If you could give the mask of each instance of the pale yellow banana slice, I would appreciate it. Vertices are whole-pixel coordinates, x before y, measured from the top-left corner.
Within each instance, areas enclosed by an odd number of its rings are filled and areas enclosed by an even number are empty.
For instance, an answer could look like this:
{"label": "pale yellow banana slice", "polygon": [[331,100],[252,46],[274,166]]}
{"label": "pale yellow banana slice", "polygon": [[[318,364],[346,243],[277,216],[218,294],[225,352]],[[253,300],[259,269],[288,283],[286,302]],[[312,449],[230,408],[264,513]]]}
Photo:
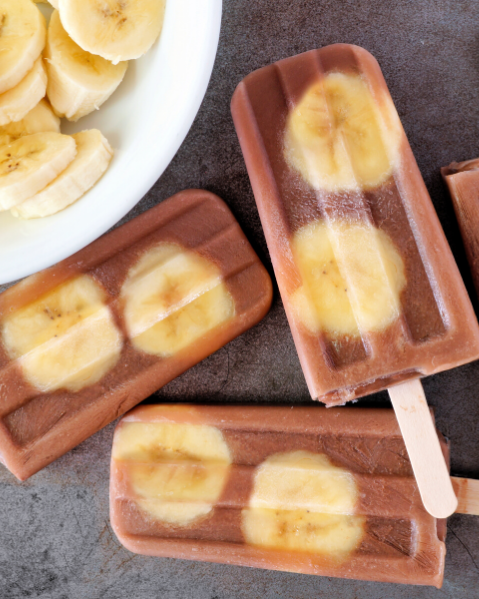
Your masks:
{"label": "pale yellow banana slice", "polygon": [[122,336],[116,326],[110,310],[105,304],[106,295],[101,286],[88,276],[82,275],[67,282],[5,318],[1,324],[1,331],[3,343],[11,358],[17,359],[27,380],[40,391],[47,392],[63,388],[75,392],[100,380],[116,363],[120,355],[122,347]]}
{"label": "pale yellow banana slice", "polygon": [[394,106],[388,97],[374,98],[366,81],[359,76],[340,73],[331,73],[310,87],[288,117],[285,135],[285,157],[288,163],[301,174],[308,184],[316,190],[337,191],[365,189],[377,187],[387,179],[398,162],[401,137],[401,125]]}
{"label": "pale yellow banana slice", "polygon": [[0,147],[0,210],[7,210],[19,204],[42,190],[52,181],[72,162],[76,155],[76,143],[72,137],[52,132],[43,132],[19,138],[10,144]]}
{"label": "pale yellow banana slice", "polygon": [[45,19],[33,2],[29,0],[2,0],[0,8],[0,94],[16,86],[27,74],[33,67],[34,63],[40,55],[45,45],[46,31]]}
{"label": "pale yellow banana slice", "polygon": [[222,492],[228,476],[232,456],[220,430],[206,425],[183,424],[168,422],[124,422],[115,437],[112,453],[113,459],[124,462],[128,469],[128,479],[133,491],[137,496],[138,505],[156,519],[179,526],[186,526],[211,512]]}
{"label": "pale yellow banana slice", "polygon": [[345,557],[361,543],[365,528],[365,518],[353,515],[358,498],[358,490],[353,475],[347,470],[334,466],[325,455],[302,451],[271,455],[258,467],[254,480],[254,487],[250,497],[249,506],[242,511],[242,529],[247,543],[269,548],[317,553],[340,559]]}
{"label": "pale yellow banana slice", "polygon": [[40,192],[11,209],[12,214],[17,217],[28,219],[48,216],[59,212],[79,199],[98,181],[107,169],[113,155],[113,151],[104,136],[97,130],[89,130],[72,135],[76,143],[77,153],[75,158],[59,176]]}
{"label": "pale yellow banana slice", "polygon": [[47,76],[41,56],[34,64],[32,69],[18,85],[0,95],[0,126],[4,126],[11,122],[17,122],[24,118],[40,101],[45,96],[47,84]]}
{"label": "pale yellow banana slice", "polygon": [[337,221],[330,224],[315,221],[295,232],[292,242],[294,259],[302,278],[302,284],[290,297],[290,302],[295,315],[311,333],[327,332],[333,335],[358,335],[362,332],[382,331],[396,319],[401,313],[400,295],[406,284],[405,270],[402,258],[387,234],[367,223],[350,223]]}
{"label": "pale yellow banana slice", "polygon": [[93,55],[81,49],[68,35],[62,25],[58,11],[54,11],[50,21],[45,52],[45,57],[47,65],[48,79],[47,95],[54,109],[59,116],[75,121],[99,108],[112,94],[124,78],[128,63],[124,62],[115,65],[101,57]]}
{"label": "pale yellow banana slice", "polygon": [[134,345],[144,352],[165,357],[175,354],[231,318],[235,314],[234,302],[216,265],[197,254],[170,243],[161,243],[146,253],[130,271],[121,291],[127,329]]}
{"label": "pale yellow banana slice", "polygon": [[28,112],[22,120],[16,122],[12,122],[0,128],[0,145],[8,144],[20,138],[25,136],[43,132],[60,132],[60,119],[54,113],[48,101],[43,99],[29,112]]}
{"label": "pale yellow banana slice", "polygon": [[138,58],[148,51],[160,34],[162,28],[165,5],[165,0],[57,0],[63,26],[73,40],[86,51],[104,58],[116,64],[121,61],[125,61]]}

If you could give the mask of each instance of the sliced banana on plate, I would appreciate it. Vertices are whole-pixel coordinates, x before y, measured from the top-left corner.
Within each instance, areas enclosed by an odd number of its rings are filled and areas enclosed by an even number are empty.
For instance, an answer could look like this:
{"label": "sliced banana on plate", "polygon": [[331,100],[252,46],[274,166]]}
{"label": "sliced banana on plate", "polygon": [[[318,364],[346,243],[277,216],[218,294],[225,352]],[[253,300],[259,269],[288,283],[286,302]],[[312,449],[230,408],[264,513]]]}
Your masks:
{"label": "sliced banana on plate", "polygon": [[334,221],[329,224],[321,221],[315,221],[298,230],[293,237],[292,246],[295,263],[301,275],[302,284],[289,298],[295,316],[312,333],[327,332],[333,335],[358,335],[362,332],[381,331],[391,324],[401,313],[400,295],[406,284],[404,263],[397,249],[387,234],[368,223]]}
{"label": "sliced banana on plate", "polygon": [[47,95],[54,109],[59,116],[75,121],[99,108],[112,94],[124,78],[128,63],[124,62],[114,65],[100,56],[96,56],[82,49],[69,37],[62,25],[58,11],[54,11],[50,21],[45,52],[45,57],[47,65],[48,79]]}
{"label": "sliced banana on plate", "polygon": [[100,285],[87,275],[82,275],[63,284],[36,300],[6,317],[1,324],[2,341],[10,357],[18,360],[26,380],[42,392],[49,392],[63,388],[75,392],[100,380],[115,364],[120,356],[123,343],[121,334],[106,303],[106,294]]}
{"label": "sliced banana on plate", "polygon": [[0,127],[0,145],[8,144],[20,138],[25,136],[43,132],[60,132],[60,119],[56,116],[47,100],[42,99],[31,111],[27,113],[23,119],[19,121],[10,123]]}
{"label": "sliced banana on plate", "polygon": [[82,48],[86,51],[100,56],[116,64],[120,62],[138,58],[148,51],[160,34],[162,28],[165,5],[165,0],[58,0],[58,6],[64,28],[72,39]]}
{"label": "sliced banana on plate", "polygon": [[0,95],[19,84],[33,67],[34,63],[39,57],[45,45],[46,31],[45,19],[34,3],[29,0],[1,0],[0,54],[1,58],[0,69]]}
{"label": "sliced banana on plate", "polygon": [[367,189],[377,187],[387,179],[398,162],[401,137],[401,125],[394,106],[388,96],[377,98],[373,96],[366,81],[360,76],[334,72],[330,73],[310,87],[288,116],[285,134],[285,157],[287,162],[298,171],[310,186],[317,190],[336,191]]}
{"label": "sliced banana on plate", "polygon": [[112,453],[114,460],[123,462],[127,466],[128,480],[136,497],[136,501],[141,508],[155,518],[169,524],[185,526],[210,513],[221,494],[228,478],[231,461],[231,455],[221,431],[212,426],[165,422],[124,422],[116,433]]}
{"label": "sliced banana on plate", "polygon": [[76,143],[77,153],[75,158],[59,176],[40,192],[11,209],[12,214],[17,217],[28,219],[48,216],[59,212],[79,199],[98,181],[107,169],[113,155],[113,151],[104,136],[97,130],[89,130],[72,135]]}
{"label": "sliced banana on plate", "polygon": [[135,347],[147,353],[165,357],[175,354],[231,318],[235,310],[233,299],[224,282],[219,268],[213,263],[200,255],[171,243],[161,243],[145,253],[131,269],[123,286],[121,294],[128,333]]}
{"label": "sliced banana on plate", "polygon": [[7,210],[19,204],[42,190],[52,181],[72,162],[76,155],[76,143],[72,137],[53,132],[44,132],[22,137],[7,145],[0,147],[0,210]]}
{"label": "sliced banana on plate", "polygon": [[24,118],[40,101],[45,96],[47,85],[47,76],[41,56],[34,64],[32,69],[18,85],[0,95],[0,126],[4,126],[11,122],[17,122]]}
{"label": "sliced banana on plate", "polygon": [[248,507],[242,511],[242,530],[247,543],[268,548],[317,553],[339,559],[345,557],[359,545],[364,535],[365,519],[354,514],[359,495],[354,476],[347,470],[334,466],[324,454],[316,454],[305,450],[271,455],[257,469]]}

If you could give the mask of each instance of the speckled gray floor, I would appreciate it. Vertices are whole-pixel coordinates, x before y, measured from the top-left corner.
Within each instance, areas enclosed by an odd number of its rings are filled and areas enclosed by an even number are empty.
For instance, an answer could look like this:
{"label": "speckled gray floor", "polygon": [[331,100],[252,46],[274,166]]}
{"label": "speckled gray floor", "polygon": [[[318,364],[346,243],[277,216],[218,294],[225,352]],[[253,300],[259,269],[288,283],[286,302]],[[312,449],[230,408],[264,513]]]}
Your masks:
{"label": "speckled gray floor", "polygon": [[[378,58],[442,223],[474,301],[478,309],[451,205],[439,175],[439,167],[453,161],[479,156],[479,8],[476,0],[224,0],[223,26],[217,59],[208,93],[186,141],[163,176],[147,196],[126,218],[131,218],[183,188],[202,187],[219,194],[229,204],[262,260],[272,270],[245,168],[229,112],[229,101],[236,85],[249,71],[295,53],[335,42],[349,42],[364,46]],[[113,425],[108,427],[22,485],[3,468],[0,472],[0,599],[38,598],[45,599],[307,599],[373,599],[479,598],[479,517],[455,516],[449,520],[445,582],[442,590],[322,578],[233,567],[136,556],[123,549],[112,534],[108,516],[108,468]],[[182,401],[307,403],[309,398],[280,300],[276,292],[272,313],[258,326],[157,393],[153,400]],[[479,478],[479,362],[424,380],[427,397],[436,410],[438,426],[451,440],[453,474]],[[388,405],[385,393],[360,401],[361,405]]]}

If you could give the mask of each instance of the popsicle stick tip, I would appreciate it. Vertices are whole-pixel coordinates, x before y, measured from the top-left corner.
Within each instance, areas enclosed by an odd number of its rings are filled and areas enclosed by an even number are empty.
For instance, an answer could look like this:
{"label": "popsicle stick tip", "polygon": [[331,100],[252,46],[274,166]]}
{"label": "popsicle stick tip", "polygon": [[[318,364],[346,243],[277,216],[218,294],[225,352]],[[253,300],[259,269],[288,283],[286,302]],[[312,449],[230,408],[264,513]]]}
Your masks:
{"label": "popsicle stick tip", "polygon": [[425,509],[433,516],[437,518],[446,518],[455,512],[458,506],[458,501],[452,485],[448,470],[437,434],[427,403],[422,385],[419,379],[414,379],[388,389],[389,393],[404,440]]}

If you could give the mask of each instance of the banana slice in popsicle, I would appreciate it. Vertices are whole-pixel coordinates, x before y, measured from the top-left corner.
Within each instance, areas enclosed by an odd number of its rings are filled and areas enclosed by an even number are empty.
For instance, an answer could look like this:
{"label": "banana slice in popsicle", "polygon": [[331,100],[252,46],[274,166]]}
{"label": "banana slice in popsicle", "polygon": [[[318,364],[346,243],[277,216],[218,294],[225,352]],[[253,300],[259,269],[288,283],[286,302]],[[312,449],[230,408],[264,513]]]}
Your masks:
{"label": "banana slice in popsicle", "polygon": [[346,470],[333,465],[325,455],[302,451],[275,454],[266,459],[257,469],[248,508],[242,510],[242,528],[246,542],[258,546],[279,549],[317,553],[341,559],[357,547],[363,538],[365,522],[364,518],[354,515],[355,505],[358,499],[358,492],[353,475]]}
{"label": "banana slice in popsicle", "polygon": [[147,252],[130,271],[121,291],[127,329],[134,345],[144,352],[165,357],[175,354],[199,338],[234,316],[234,302],[223,280],[217,266],[200,255],[170,243],[162,243]]}
{"label": "banana slice in popsicle", "polygon": [[167,523],[182,526],[186,526],[211,512],[223,489],[227,479],[231,462],[231,455],[221,431],[212,426],[169,422],[124,422],[118,432],[113,448],[113,458],[118,461],[123,461],[127,467],[129,481],[136,496],[136,501],[141,508],[155,518]]}
{"label": "banana slice in popsicle", "polygon": [[349,190],[370,189],[378,186],[388,178],[399,159],[399,149],[401,138],[401,125],[394,106],[388,97],[375,98],[364,80],[360,76],[332,72],[310,87],[288,117],[285,135],[285,156],[288,163],[315,189],[335,192]]}
{"label": "banana slice in popsicle", "polygon": [[27,380],[42,392],[49,392],[63,388],[75,392],[100,380],[115,364],[119,358],[123,343],[121,334],[117,328],[110,310],[105,303],[106,294],[99,284],[87,275],[82,275],[67,282],[5,318],[1,324],[1,332],[3,343],[11,358],[17,359]]}

